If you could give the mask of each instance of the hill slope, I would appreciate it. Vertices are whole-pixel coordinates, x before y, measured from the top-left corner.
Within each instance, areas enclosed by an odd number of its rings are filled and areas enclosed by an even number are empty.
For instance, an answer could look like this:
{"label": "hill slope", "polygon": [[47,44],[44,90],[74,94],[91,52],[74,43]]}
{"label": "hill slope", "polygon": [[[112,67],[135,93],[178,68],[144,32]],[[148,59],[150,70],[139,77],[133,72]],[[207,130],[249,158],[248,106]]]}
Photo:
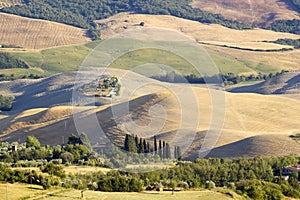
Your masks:
{"label": "hill slope", "polygon": [[15,45],[30,49],[41,49],[59,46],[67,45],[82,44],[91,40],[85,36],[86,32],[85,30],[62,24],[41,20],[31,19],[8,14],[0,13],[0,44]]}
{"label": "hill slope", "polygon": [[[280,38],[291,38],[298,39],[300,36],[298,35],[283,33],[260,29],[248,30],[236,30],[227,28],[219,25],[213,24],[210,25],[166,15],[152,15],[134,14],[122,13],[103,20],[95,21],[99,24],[102,37],[106,39],[125,31],[135,29],[143,30],[144,27],[149,28],[151,27],[174,30],[186,35],[199,42],[204,44],[200,44],[207,50],[216,64],[221,70],[224,73],[232,72],[236,74],[247,73],[252,73],[260,72],[264,73],[277,72],[283,69],[291,70],[295,70],[299,69],[300,58],[299,56],[300,50],[296,49],[291,51],[268,52],[243,50],[244,49],[261,50],[280,49],[287,48],[287,46],[275,45],[264,41],[274,41]],[[226,47],[222,45],[239,47],[243,49],[236,49]],[[140,22],[144,22],[144,26],[140,26]]]}
{"label": "hill slope", "polygon": [[199,8],[206,11],[217,14],[220,14],[229,19],[236,20],[248,23],[251,23],[263,25],[270,24],[276,20],[281,20],[300,19],[298,13],[296,12],[297,8],[293,7],[289,0],[277,1],[279,0],[267,0],[269,1],[261,0],[194,0],[192,4],[191,3],[192,7]]}
{"label": "hill slope", "polygon": [[[27,92],[19,93],[23,90],[18,84],[6,85],[1,88],[10,88],[10,92],[18,93],[15,113],[1,120],[0,135],[1,140],[13,141],[18,140],[24,141],[29,134],[37,136],[43,144],[53,144],[62,143],[62,136],[66,137],[72,133],[85,131],[94,143],[101,142],[99,128],[95,121],[95,117],[106,135],[116,144],[122,145],[125,133],[129,132],[150,139],[155,133],[159,138],[172,143],[183,145],[192,142],[185,155],[186,158],[193,158],[197,157],[205,135],[209,127],[212,114],[211,96],[207,89],[199,87],[192,88],[196,95],[199,109],[199,123],[196,127],[197,133],[195,138],[192,133],[195,121],[187,121],[181,126],[182,111],[180,106],[185,105],[184,110],[191,115],[195,112],[196,105],[179,102],[175,94],[186,95],[189,86],[163,83],[149,79],[134,73],[127,74],[126,81],[121,82],[123,90],[122,95],[116,99],[113,104],[109,104],[98,107],[88,106],[77,106],[73,108],[68,105],[71,95],[68,91],[73,89],[67,85],[75,79],[71,72],[31,83],[23,88],[38,88],[44,90],[47,94],[33,96]],[[287,151],[285,144],[294,142],[288,136],[300,131],[300,125],[298,120],[300,111],[299,101],[279,96],[268,96],[253,94],[234,94],[226,93],[226,110],[223,128],[215,146],[216,150],[209,156],[231,157],[261,155],[273,155],[273,152],[283,152],[283,154],[290,154],[291,150]],[[121,78],[127,71],[111,69],[109,72]],[[38,108],[22,111],[21,104],[27,101],[31,99],[32,103],[28,103],[27,108],[34,107]],[[61,103],[67,105],[40,109],[44,105],[55,105]],[[139,89],[133,94],[134,88],[139,88],[141,81],[146,83],[146,86]],[[248,153],[244,151],[236,151],[240,147],[251,149]],[[293,143],[294,152],[299,153],[297,145]],[[83,73],[98,73],[90,69]],[[80,119],[75,125],[74,120]],[[76,129],[79,123],[80,130]],[[221,91],[214,91],[221,94]],[[271,142],[276,138],[276,142]],[[232,155],[232,151],[237,152]]]}
{"label": "hill slope", "polygon": [[230,90],[230,92],[247,93],[271,94],[300,94],[300,71],[296,71],[294,72],[289,72],[272,78],[266,81],[254,85],[246,86],[235,88]]}

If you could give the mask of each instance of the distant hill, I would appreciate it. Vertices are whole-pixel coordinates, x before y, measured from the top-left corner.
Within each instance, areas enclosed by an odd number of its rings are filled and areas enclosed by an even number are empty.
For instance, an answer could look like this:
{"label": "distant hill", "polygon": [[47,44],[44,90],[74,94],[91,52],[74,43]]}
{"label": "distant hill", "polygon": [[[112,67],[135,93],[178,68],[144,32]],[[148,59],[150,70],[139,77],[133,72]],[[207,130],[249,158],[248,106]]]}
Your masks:
{"label": "distant hill", "polygon": [[209,12],[222,15],[226,18],[241,21],[247,23],[261,25],[265,26],[277,20],[283,20],[300,19],[298,12],[298,8],[292,4],[290,0],[281,0],[283,1],[271,0],[266,1],[258,0],[193,0],[192,7],[196,7]]}
{"label": "distant hill", "polygon": [[206,23],[215,23],[237,29],[252,28],[249,25],[236,21],[226,19],[222,16],[209,13],[198,9],[193,9],[189,4],[191,0],[157,0],[153,2],[152,0],[139,0],[135,1],[121,0],[110,0],[106,1],[98,0],[87,0],[83,2],[80,0],[44,0],[42,4],[39,0],[27,0],[29,1],[24,1],[22,5],[3,8],[1,11],[28,17],[44,19],[63,23],[83,28],[95,29],[95,25],[92,21],[106,18],[118,13],[125,12],[129,12],[149,14],[158,14],[171,15],[184,18]]}
{"label": "distant hill", "polygon": [[[72,83],[75,73],[66,73],[53,76],[45,79],[28,82],[21,81],[0,83],[0,92],[16,95],[16,101],[13,109],[6,118],[1,118],[0,140],[15,141],[24,141],[29,134],[38,137],[42,143],[52,145],[60,143],[72,133],[78,133],[73,119],[80,119],[81,125],[89,128],[84,131],[91,137],[93,142],[97,142],[99,131],[97,124],[93,120],[95,116],[106,135],[117,145],[122,145],[125,135],[128,131],[151,140],[153,132],[161,139],[171,143],[177,136],[182,139],[176,142],[185,145],[187,141],[192,143],[185,155],[185,158],[193,158],[197,157],[205,135],[210,123],[211,109],[211,97],[207,89],[196,87],[192,88],[196,95],[199,106],[200,118],[195,139],[189,127],[193,127],[194,121],[190,121],[185,124],[184,128],[180,128],[182,112],[177,97],[165,88],[169,88],[183,95],[186,94],[187,89],[185,85],[162,83],[131,72],[127,74],[124,70],[112,69],[106,72],[121,78],[126,73],[126,81],[121,79],[122,94],[113,105],[99,99],[95,101],[104,106],[69,106],[72,93]],[[210,155],[214,157],[232,157],[262,155],[274,155],[273,152],[283,152],[282,154],[290,154],[290,151],[286,151],[286,143],[294,142],[288,136],[300,131],[298,119],[300,109],[298,105],[299,101],[279,96],[268,96],[253,94],[234,94],[226,93],[226,114],[223,128],[216,144],[215,149]],[[194,113],[195,105],[190,104],[185,107],[187,113]],[[141,81],[147,85],[139,89],[132,95],[132,91],[141,85]],[[252,151],[236,151],[241,145]],[[156,104],[163,107],[165,112],[157,112],[160,107],[155,108]],[[87,69],[84,73],[98,73],[91,69]],[[126,100],[122,98],[128,95],[132,97]],[[73,113],[77,113],[78,117],[74,118]],[[127,107],[129,105],[129,112],[125,112]],[[153,128],[148,129],[145,124]],[[221,94],[221,91],[214,91]],[[116,116],[115,111],[119,111]]]}
{"label": "distant hill", "polygon": [[254,157],[258,155],[263,156],[282,156],[292,154],[300,154],[300,143],[292,139],[288,136],[278,135],[274,135],[261,135],[248,138],[244,139],[240,141],[229,144],[213,149],[207,157],[220,157],[218,158],[225,157],[233,158],[244,157]]}
{"label": "distant hill", "polygon": [[0,44],[11,45],[15,45],[29,49],[41,49],[54,47],[59,46],[79,44],[87,43],[90,39],[86,36],[86,30],[70,26],[63,24],[56,23],[43,20],[31,19],[14,15],[0,13]]}
{"label": "distant hill", "polygon": [[300,71],[297,71],[293,72],[288,72],[274,77],[268,80],[261,83],[255,84],[256,85],[245,86],[234,88],[229,90],[230,92],[239,93],[249,93],[270,94],[300,94]]}

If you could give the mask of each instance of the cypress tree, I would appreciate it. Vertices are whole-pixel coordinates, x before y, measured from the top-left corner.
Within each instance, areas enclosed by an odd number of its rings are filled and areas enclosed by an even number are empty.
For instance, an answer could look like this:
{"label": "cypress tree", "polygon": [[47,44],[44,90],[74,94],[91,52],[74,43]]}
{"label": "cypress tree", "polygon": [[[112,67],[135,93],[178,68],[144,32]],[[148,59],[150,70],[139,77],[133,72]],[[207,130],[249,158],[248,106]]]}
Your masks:
{"label": "cypress tree", "polygon": [[145,139],[143,139],[143,148],[144,146],[143,152],[145,153],[149,153],[149,151],[147,147],[147,144]]}
{"label": "cypress tree", "polygon": [[137,135],[136,134],[135,139],[136,148],[139,149],[139,139]]}
{"label": "cypress tree", "polygon": [[130,152],[137,153],[137,148],[134,136],[129,135],[128,142],[128,151]]}
{"label": "cypress tree", "polygon": [[143,140],[144,139],[140,138],[139,145],[139,150],[138,148],[139,153],[144,153],[145,151]]}
{"label": "cypress tree", "polygon": [[165,149],[166,153],[166,159],[170,159],[171,157],[170,146],[167,142],[166,147],[166,151]]}
{"label": "cypress tree", "polygon": [[148,141],[147,146],[148,153],[152,152],[151,151],[149,142]]}
{"label": "cypress tree", "polygon": [[159,155],[162,160],[163,157],[162,146],[162,142],[163,141],[159,140]]}
{"label": "cypress tree", "polygon": [[154,154],[157,154],[157,139],[155,135],[154,138]]}
{"label": "cypress tree", "polygon": [[177,157],[178,155],[177,159],[180,160],[181,160],[181,149],[178,145],[177,150]]}
{"label": "cypress tree", "polygon": [[162,156],[163,154],[163,159],[164,159],[168,158],[166,156],[166,145],[165,141],[163,141],[163,145],[162,152],[163,150]]}
{"label": "cypress tree", "polygon": [[124,144],[124,149],[125,151],[129,151],[129,134],[126,134]]}
{"label": "cypress tree", "polygon": [[174,159],[177,159],[178,158],[177,153],[177,146],[174,146]]}

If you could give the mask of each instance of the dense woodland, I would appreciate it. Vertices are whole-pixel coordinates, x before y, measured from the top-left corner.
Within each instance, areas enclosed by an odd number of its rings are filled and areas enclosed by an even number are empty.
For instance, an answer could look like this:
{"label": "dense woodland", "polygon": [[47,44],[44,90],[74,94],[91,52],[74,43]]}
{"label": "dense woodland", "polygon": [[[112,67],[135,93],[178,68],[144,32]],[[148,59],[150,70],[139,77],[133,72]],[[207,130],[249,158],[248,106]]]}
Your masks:
{"label": "dense woodland", "polygon": [[294,19],[292,20],[278,20],[273,22],[268,28],[274,31],[281,32],[286,32],[296,34],[300,34],[300,20]]}
{"label": "dense woodland", "polygon": [[[0,163],[0,181],[11,182],[31,183],[41,185],[46,189],[55,186],[85,190],[86,189],[101,191],[116,192],[138,192],[144,190],[172,190],[177,189],[184,190],[206,188],[211,189],[217,187],[225,187],[236,192],[241,195],[255,199],[280,199],[286,196],[300,198],[298,179],[298,174],[290,174],[289,181],[284,181],[280,178],[282,168],[289,165],[294,165],[299,163],[299,158],[295,156],[275,157],[268,157],[242,158],[234,160],[214,158],[206,159],[197,159],[193,162],[183,161],[172,161],[177,164],[168,168],[142,173],[135,173],[113,170],[105,174],[101,172],[93,172],[85,174],[66,174],[64,170],[64,165],[68,165],[72,162],[81,165],[93,164],[103,162],[107,161],[110,162],[121,157],[120,152],[114,151],[115,156],[110,156],[110,160],[104,155],[95,156],[87,143],[85,134],[78,137],[74,135],[69,137],[68,144],[63,146],[58,145],[54,147],[46,146],[41,146],[38,140],[34,136],[29,136],[25,144],[10,143],[0,143],[1,150]],[[39,171],[26,169],[11,169],[11,167],[24,167],[33,166],[33,161],[40,163],[34,167],[40,167],[41,174]],[[47,158],[44,160],[34,160],[32,159]],[[139,170],[144,171],[143,167],[139,167]]]}

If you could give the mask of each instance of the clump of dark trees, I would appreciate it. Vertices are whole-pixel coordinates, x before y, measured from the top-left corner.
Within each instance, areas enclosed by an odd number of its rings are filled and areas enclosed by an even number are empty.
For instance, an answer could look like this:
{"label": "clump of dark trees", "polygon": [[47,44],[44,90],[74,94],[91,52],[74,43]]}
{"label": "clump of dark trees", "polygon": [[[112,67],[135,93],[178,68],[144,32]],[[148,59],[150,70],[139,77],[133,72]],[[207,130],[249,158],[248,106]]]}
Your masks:
{"label": "clump of dark trees", "polygon": [[29,67],[29,65],[23,61],[15,57],[8,53],[4,52],[0,52],[0,69],[4,69],[19,68],[23,68],[28,69]]}
{"label": "clump of dark trees", "polygon": [[0,81],[11,81],[19,79],[38,79],[46,77],[43,75],[39,75],[30,73],[29,75],[24,74],[24,75],[8,74],[0,74]]}
{"label": "clump of dark trees", "polygon": [[12,103],[14,99],[13,97],[5,97],[7,96],[0,95],[0,111],[10,111],[12,108]]}

